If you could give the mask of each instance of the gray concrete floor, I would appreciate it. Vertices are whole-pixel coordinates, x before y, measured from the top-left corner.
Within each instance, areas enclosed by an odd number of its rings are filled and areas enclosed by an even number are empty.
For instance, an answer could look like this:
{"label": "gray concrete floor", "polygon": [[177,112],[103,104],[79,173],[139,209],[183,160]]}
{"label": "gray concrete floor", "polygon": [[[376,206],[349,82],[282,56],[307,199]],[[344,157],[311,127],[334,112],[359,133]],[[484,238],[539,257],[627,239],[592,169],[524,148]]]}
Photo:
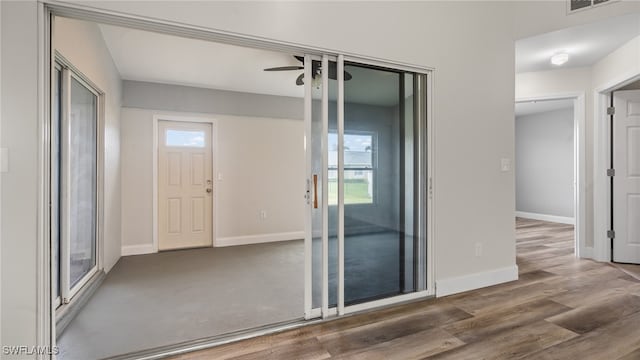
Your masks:
{"label": "gray concrete floor", "polygon": [[109,273],[102,285],[58,339],[61,360],[83,360],[98,359],[227,333],[295,319],[303,318],[304,274],[304,246],[301,240],[266,244],[174,251],[155,254],[123,257]]}
{"label": "gray concrete floor", "polygon": [[[304,318],[304,245],[302,240],[284,242],[217,248],[209,248],[175,251],[146,255],[123,257],[108,274],[104,282],[82,310],[59,337],[60,360],[83,360],[98,359],[215,336],[237,331]],[[391,296],[399,293],[399,245],[397,233],[387,232],[374,234],[347,236],[345,240],[345,296],[347,302],[381,296]],[[335,303],[337,284],[337,247],[335,238],[331,238],[329,260],[330,302]],[[313,239],[313,269],[321,269],[321,245],[319,239]],[[321,272],[313,271],[313,302],[319,304]]]}

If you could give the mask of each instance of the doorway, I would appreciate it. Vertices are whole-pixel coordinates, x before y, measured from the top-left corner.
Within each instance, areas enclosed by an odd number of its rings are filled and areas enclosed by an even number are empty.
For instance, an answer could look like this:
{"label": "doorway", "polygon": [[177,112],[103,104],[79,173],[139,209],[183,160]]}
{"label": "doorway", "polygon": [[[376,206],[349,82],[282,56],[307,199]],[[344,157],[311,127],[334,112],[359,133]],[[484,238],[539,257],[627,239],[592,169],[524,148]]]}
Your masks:
{"label": "doorway", "polygon": [[156,219],[157,243],[158,251],[213,246],[213,197],[213,165],[212,122],[204,122],[171,121],[170,116],[157,121],[157,174],[155,183],[157,187],[157,215]]}
{"label": "doorway", "polygon": [[558,223],[559,231],[565,231],[567,226],[571,227],[572,242],[571,254],[576,257],[590,257],[585,238],[586,230],[585,216],[584,182],[586,178],[584,94],[578,93],[531,98],[516,99],[516,208],[517,228],[530,225],[529,220],[544,228]]}
{"label": "doorway", "polygon": [[[293,78],[267,82],[292,88],[292,94],[304,91],[304,97],[243,92],[241,101],[224,104],[219,99],[229,100],[232,90],[198,88],[159,82],[142,83],[120,77],[126,94],[143,94],[114,111],[108,107],[107,114],[119,114],[128,137],[121,148],[130,169],[142,158],[145,165],[123,176],[123,183],[141,186],[121,200],[128,212],[122,220],[143,230],[130,238],[139,242],[123,242],[115,264],[104,269],[106,278],[89,297],[89,304],[77,304],[81,312],[64,332],[51,329],[63,352],[61,359],[86,358],[86,354],[112,357],[121,353],[162,352],[161,346],[197,342],[201,346],[219,341],[224,336],[246,336],[303,321],[303,313],[306,319],[339,315],[433,295],[433,254],[431,242],[432,194],[432,138],[428,102],[431,95],[430,70],[352,57],[306,54],[303,64],[304,74],[288,73]],[[230,202],[248,217],[215,223],[218,194],[213,186],[211,210],[207,208],[208,181],[244,192],[243,203],[232,197]],[[289,54],[276,54],[244,75],[252,85],[259,75],[275,76],[270,66],[284,64],[299,70],[301,49],[295,49]],[[200,178],[193,190],[148,189],[152,153],[158,179],[166,185],[190,184]],[[268,230],[275,221],[298,219],[308,221],[303,231]],[[214,115],[210,102],[217,101],[215,108],[253,112],[260,106],[276,115],[234,114]],[[192,120],[181,123],[163,113],[188,117],[211,114],[216,117],[215,127]],[[181,235],[168,242],[160,241],[161,226],[151,226],[151,211],[166,219],[162,232]],[[124,336],[110,329],[131,328],[130,323],[138,323],[154,331],[139,331],[140,338]],[[279,207],[288,193],[300,208],[290,206],[285,217]],[[201,238],[184,240],[184,219],[195,231]],[[235,148],[251,163],[224,158],[223,153],[232,155]],[[261,234],[235,234],[231,230],[247,230],[250,221]],[[176,312],[166,317],[165,305],[175,303],[174,295],[180,296],[181,306],[167,306]],[[264,191],[267,180],[282,186],[284,191]],[[318,163],[317,173],[305,172],[303,152],[306,148],[307,167]],[[216,248],[158,252],[162,250],[208,246],[213,242]],[[289,117],[304,102],[304,119]],[[256,195],[270,195],[263,208],[256,205]],[[181,165],[195,157],[201,158],[200,167]],[[185,202],[197,207],[199,217],[181,205]],[[318,224],[310,220],[314,210],[323,213]],[[275,105],[287,102],[291,107],[277,110],[286,115],[277,115]],[[103,37],[120,30],[100,28]],[[173,201],[173,205],[159,210],[158,203]],[[227,285],[211,286],[226,275]],[[245,309],[258,310],[262,316],[248,315]],[[173,326],[183,329],[178,334],[165,330]],[[148,293],[154,293],[155,304],[148,304]],[[145,154],[134,160],[127,156],[135,152]],[[200,220],[210,218],[210,230]],[[239,205],[253,207],[259,211],[247,211]],[[153,134],[152,121],[158,122],[157,132]],[[149,240],[155,238],[155,248],[149,249]],[[145,210],[153,195],[156,203]],[[224,311],[225,322],[215,317]],[[158,270],[166,270],[167,276],[158,276]],[[222,233],[222,223],[230,230]],[[374,94],[365,89],[379,88]],[[111,326],[92,327],[108,322]],[[244,186],[251,179],[255,186]],[[311,303],[315,295],[320,303]],[[116,340],[105,344],[101,339]],[[200,304],[188,301],[197,298]]]}

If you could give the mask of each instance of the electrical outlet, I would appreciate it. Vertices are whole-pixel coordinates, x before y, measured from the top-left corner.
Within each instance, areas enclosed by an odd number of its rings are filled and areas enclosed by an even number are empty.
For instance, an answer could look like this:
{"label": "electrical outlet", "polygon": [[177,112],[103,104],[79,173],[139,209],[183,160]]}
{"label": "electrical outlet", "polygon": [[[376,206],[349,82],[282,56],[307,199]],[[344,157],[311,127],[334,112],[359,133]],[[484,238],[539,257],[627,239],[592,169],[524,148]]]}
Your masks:
{"label": "electrical outlet", "polygon": [[265,210],[261,210],[260,213],[260,217],[262,220],[266,220],[267,218],[267,212]]}
{"label": "electrical outlet", "polygon": [[483,250],[483,248],[482,243],[478,242],[475,245],[475,256],[478,257],[482,256]]}

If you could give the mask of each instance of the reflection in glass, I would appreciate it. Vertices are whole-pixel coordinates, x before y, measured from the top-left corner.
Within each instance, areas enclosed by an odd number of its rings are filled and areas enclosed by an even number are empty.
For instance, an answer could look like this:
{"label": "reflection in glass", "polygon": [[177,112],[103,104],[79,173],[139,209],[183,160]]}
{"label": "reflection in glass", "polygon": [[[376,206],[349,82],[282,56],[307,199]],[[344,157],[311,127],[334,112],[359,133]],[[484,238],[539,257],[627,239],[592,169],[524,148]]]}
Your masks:
{"label": "reflection in glass", "polygon": [[97,97],[76,79],[71,76],[70,91],[70,102],[68,131],[69,137],[69,143],[68,186],[70,206],[68,210],[70,243],[70,287],[76,285],[96,264],[96,175],[97,141],[96,125],[97,121]]}
{"label": "reflection in glass", "polygon": [[[345,70],[353,75],[352,79],[345,83],[345,118],[344,147],[345,169],[344,176],[345,288],[345,304],[349,305],[397,295],[415,291],[414,280],[414,266],[413,195],[414,191],[413,132],[413,75],[399,72],[350,64],[345,64]],[[362,91],[362,89],[375,89],[375,91]]]}

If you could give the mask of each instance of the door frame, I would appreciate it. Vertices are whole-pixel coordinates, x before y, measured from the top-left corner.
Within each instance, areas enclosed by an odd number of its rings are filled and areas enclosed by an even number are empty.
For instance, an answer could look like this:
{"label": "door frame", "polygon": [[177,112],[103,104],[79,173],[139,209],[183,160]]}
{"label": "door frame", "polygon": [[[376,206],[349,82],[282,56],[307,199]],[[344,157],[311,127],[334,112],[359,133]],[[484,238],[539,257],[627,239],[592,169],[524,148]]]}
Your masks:
{"label": "door frame", "polygon": [[612,188],[609,176],[605,172],[610,167],[611,149],[612,145],[611,138],[611,132],[607,110],[609,106],[611,93],[627,85],[640,80],[640,69],[631,72],[595,87],[593,95],[594,101],[594,188],[594,259],[603,262],[612,262],[613,250],[613,241],[607,237],[607,231],[613,227],[612,220]]}
{"label": "door frame", "polygon": [[593,249],[586,246],[586,183],[587,179],[586,168],[586,128],[585,105],[585,92],[570,92],[556,94],[537,96],[516,98],[515,103],[520,103],[538,101],[563,100],[573,100],[574,154],[573,153],[574,167],[574,189],[573,193],[574,199],[574,255],[578,258],[593,258]]}
{"label": "door frame", "polygon": [[[50,266],[51,248],[47,238],[50,231],[48,220],[49,180],[46,176],[49,140],[48,135],[50,107],[49,100],[51,77],[49,66],[51,61],[52,20],[56,16],[60,16],[118,26],[240,46],[283,52],[299,55],[307,54],[317,56],[328,54],[335,56],[341,54],[350,61],[414,72],[427,74],[427,136],[428,140],[427,157],[428,164],[427,168],[428,178],[424,179],[428,198],[427,207],[427,292],[407,294],[370,303],[368,307],[387,305],[391,300],[395,303],[410,300],[417,296],[421,298],[435,295],[435,248],[434,244],[435,230],[434,224],[436,204],[434,190],[436,185],[435,170],[435,139],[434,108],[435,68],[421,65],[353,53],[304,44],[240,34],[221,30],[143,16],[115,12],[77,3],[61,3],[55,0],[42,0],[37,4],[38,14],[38,50],[41,55],[38,60],[39,102],[38,106],[39,126],[39,134],[44,141],[39,150],[40,157],[39,168],[40,177],[39,182],[38,211],[37,279],[36,344],[53,349],[56,344],[55,325],[55,312],[51,305],[51,270]],[[178,345],[152,351],[144,358],[155,358],[183,353],[211,347],[231,340],[227,339],[206,339],[196,344]],[[306,325],[307,323],[277,326],[267,329],[260,329],[235,336],[236,340],[265,334]],[[157,143],[157,131],[153,137]],[[155,246],[157,250],[157,236],[155,236]],[[366,309],[360,308],[352,311],[361,311]],[[157,187],[154,191],[157,197]],[[214,215],[216,210],[214,202]]]}
{"label": "door frame", "polygon": [[152,192],[153,190],[152,203],[152,223],[153,229],[152,231],[153,245],[152,253],[159,253],[158,234],[158,152],[159,148],[158,137],[158,126],[160,121],[166,121],[190,123],[211,124],[211,129],[212,173],[213,196],[211,196],[212,206],[212,218],[211,247],[215,247],[215,241],[217,237],[216,217],[217,211],[216,201],[217,179],[216,175],[217,151],[217,142],[216,119],[204,116],[190,116],[158,113],[153,115],[153,140],[152,144],[153,158],[152,163],[153,179]]}

